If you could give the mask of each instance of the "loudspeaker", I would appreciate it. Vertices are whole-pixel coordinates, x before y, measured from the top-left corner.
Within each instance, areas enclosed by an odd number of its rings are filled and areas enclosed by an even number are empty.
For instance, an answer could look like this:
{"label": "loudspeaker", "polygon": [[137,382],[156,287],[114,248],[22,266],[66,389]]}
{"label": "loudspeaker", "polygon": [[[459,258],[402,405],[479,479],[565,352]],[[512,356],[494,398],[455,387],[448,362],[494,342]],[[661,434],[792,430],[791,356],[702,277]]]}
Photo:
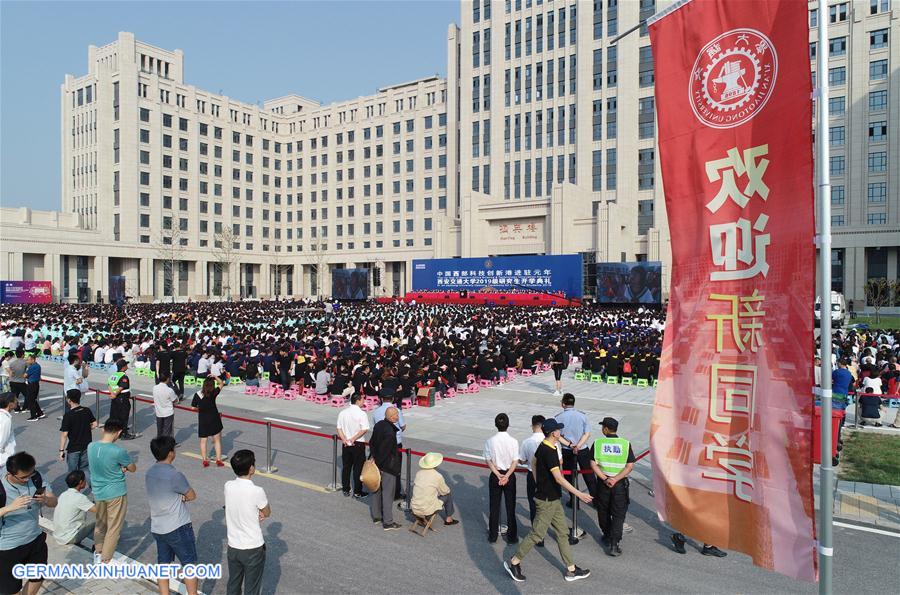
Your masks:
{"label": "loudspeaker", "polygon": [[97,290],[96,293],[96,302],[98,303],[102,303],[102,301],[101,290]]}
{"label": "loudspeaker", "polygon": [[373,267],[373,287],[381,287],[381,269],[378,267]]}

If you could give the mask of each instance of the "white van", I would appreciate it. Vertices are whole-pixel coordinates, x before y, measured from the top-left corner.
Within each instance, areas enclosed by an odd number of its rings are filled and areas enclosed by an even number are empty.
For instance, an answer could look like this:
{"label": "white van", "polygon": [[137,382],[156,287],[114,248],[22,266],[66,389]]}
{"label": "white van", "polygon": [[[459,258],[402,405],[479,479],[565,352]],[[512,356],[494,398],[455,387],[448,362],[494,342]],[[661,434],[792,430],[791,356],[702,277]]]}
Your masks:
{"label": "white van", "polygon": [[[839,292],[831,291],[831,319],[833,327],[840,327],[846,324],[848,314],[845,300],[843,295]],[[821,321],[821,298],[817,296],[815,306],[815,317],[817,326]]]}

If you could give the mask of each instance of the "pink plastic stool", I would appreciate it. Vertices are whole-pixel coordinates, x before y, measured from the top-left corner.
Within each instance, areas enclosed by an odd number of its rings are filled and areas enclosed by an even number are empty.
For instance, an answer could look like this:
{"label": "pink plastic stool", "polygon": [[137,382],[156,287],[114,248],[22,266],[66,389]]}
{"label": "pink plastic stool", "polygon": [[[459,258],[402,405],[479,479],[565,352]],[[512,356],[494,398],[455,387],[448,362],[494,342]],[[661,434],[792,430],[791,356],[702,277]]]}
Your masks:
{"label": "pink plastic stool", "polygon": [[251,395],[256,395],[258,391],[258,387],[256,386],[245,386],[244,393],[244,394]]}

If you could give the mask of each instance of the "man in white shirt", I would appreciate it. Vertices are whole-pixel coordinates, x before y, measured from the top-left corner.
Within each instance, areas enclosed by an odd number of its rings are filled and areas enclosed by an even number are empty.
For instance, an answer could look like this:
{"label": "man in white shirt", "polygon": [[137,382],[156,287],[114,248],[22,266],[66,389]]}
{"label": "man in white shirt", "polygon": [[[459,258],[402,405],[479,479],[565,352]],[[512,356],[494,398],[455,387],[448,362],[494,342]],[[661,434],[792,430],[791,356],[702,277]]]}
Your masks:
{"label": "man in white shirt", "polygon": [[53,515],[53,536],[59,545],[79,544],[84,538],[93,534],[95,523],[87,520],[87,512],[96,513],[96,504],[82,493],[87,486],[85,473],[81,470],[75,470],[68,473],[66,477],[67,490],[58,497],[58,503]]}
{"label": "man in white shirt", "polygon": [[266,555],[265,545],[259,522],[271,516],[271,509],[264,490],[252,482],[251,478],[255,471],[255,456],[252,451],[244,449],[236,452],[232,455],[230,462],[237,478],[225,483],[224,489],[227,535],[227,559],[229,575],[227,590],[228,595],[260,595]]}
{"label": "man in white shirt", "polygon": [[12,393],[6,393],[0,394],[0,469],[5,469],[4,465],[9,457],[16,453],[16,443],[12,420],[11,412],[16,409],[17,401],[17,397]]}
{"label": "man in white shirt", "polygon": [[178,400],[178,396],[169,384],[169,376],[167,372],[160,372],[157,376],[158,383],[154,386],[153,393],[154,407],[156,419],[157,431],[157,437],[166,436],[170,436],[174,437],[174,402]]}
{"label": "man in white shirt", "polygon": [[485,442],[484,453],[484,458],[490,469],[489,486],[490,511],[489,520],[489,543],[496,543],[499,533],[501,495],[505,501],[508,530],[506,539],[508,543],[513,544],[518,543],[516,518],[515,514],[516,484],[515,470],[517,466],[520,454],[518,441],[508,434],[509,419],[506,413],[500,413],[495,418],[495,426],[498,432]]}
{"label": "man in white shirt", "polygon": [[103,363],[105,355],[107,350],[104,344],[99,345],[94,352],[94,363]]}
{"label": "man in white shirt", "polygon": [[351,404],[340,412],[337,419],[337,433],[342,442],[342,492],[345,497],[350,497],[350,480],[352,472],[353,484],[353,497],[359,499],[366,495],[363,491],[360,479],[360,475],[365,458],[365,443],[363,439],[370,428],[367,414],[360,408],[359,403],[364,397],[360,394],[353,394],[350,399]]}
{"label": "man in white shirt", "polygon": [[209,375],[210,361],[205,354],[198,360],[197,376],[203,378]]}

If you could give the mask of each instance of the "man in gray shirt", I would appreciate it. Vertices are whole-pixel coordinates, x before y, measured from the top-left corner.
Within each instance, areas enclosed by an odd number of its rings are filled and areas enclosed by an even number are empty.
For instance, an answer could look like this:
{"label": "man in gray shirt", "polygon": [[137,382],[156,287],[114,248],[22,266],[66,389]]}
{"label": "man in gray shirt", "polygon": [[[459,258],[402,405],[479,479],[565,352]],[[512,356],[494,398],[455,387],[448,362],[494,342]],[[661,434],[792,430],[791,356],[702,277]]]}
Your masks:
{"label": "man in gray shirt", "polygon": [[[151,440],[151,451],[157,462],[147,470],[145,480],[151,515],[151,530],[157,545],[157,564],[170,564],[177,558],[182,565],[197,563],[196,542],[189,514],[185,503],[195,499],[196,495],[184,475],[171,464],[175,458],[175,441],[172,436],[164,435]],[[185,578],[184,582],[190,595],[197,595],[198,580]],[[167,595],[169,592],[167,579],[159,579],[160,595]]]}
{"label": "man in gray shirt", "polygon": [[26,374],[27,364],[24,358],[24,351],[20,346],[15,352],[15,357],[10,360],[8,364],[10,372],[9,385],[10,383],[10,391],[16,398],[16,412],[23,412],[24,410],[18,402],[18,397],[20,393],[24,400],[27,396]]}

